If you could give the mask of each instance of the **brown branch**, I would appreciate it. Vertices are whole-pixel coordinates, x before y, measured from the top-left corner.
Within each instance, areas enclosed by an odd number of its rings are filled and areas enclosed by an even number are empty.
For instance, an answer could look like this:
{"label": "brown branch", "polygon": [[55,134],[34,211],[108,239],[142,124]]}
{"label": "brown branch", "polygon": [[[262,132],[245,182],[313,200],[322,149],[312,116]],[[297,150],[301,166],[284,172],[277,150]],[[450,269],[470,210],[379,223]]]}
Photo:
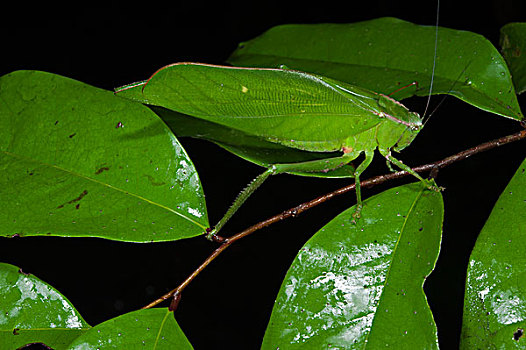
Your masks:
{"label": "brown branch", "polygon": [[[337,196],[355,189],[355,184],[351,184],[307,202],[301,204],[297,206],[256,224],[243,231],[228,238],[216,236],[215,240],[221,244],[201,265],[176,288],[142,308],[144,309],[151,308],[168,299],[173,298],[170,310],[174,310],[179,302],[182,292],[193,280],[202,271],[219,255],[232,244],[240,239],[245,237],[256,231],[290,217],[294,217],[301,213]],[[436,162],[416,167],[412,169],[417,173],[430,171],[435,174],[440,169],[460,160],[465,159],[475,154],[482,152],[513,142],[521,140],[526,138],[526,129],[517,133],[484,143]],[[370,187],[410,175],[405,171],[378,176],[365,180],[361,181],[361,187]]]}

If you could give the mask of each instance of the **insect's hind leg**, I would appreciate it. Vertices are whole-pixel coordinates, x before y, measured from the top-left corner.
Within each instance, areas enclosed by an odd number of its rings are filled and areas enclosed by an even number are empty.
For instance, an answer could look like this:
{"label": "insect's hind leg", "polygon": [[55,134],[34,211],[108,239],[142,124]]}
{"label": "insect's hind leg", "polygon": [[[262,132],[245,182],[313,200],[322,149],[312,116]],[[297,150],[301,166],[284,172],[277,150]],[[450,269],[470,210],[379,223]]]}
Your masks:
{"label": "insect's hind leg", "polygon": [[209,230],[206,237],[212,241],[219,231],[241,206],[263,183],[269,176],[274,175],[291,172],[310,172],[314,173],[319,172],[325,172],[336,169],[347,164],[359,155],[359,153],[354,154],[345,154],[341,156],[325,159],[321,159],[303,162],[271,165],[268,169],[253,180],[246,188],[242,190],[228,210],[212,230]]}
{"label": "insect's hind leg", "polygon": [[219,231],[249,197],[253,193],[257,190],[269,176],[276,173],[275,167],[271,167],[257,177],[248,184],[240,193],[224,215],[211,231],[209,231],[207,235],[207,239],[212,240],[216,236]]}

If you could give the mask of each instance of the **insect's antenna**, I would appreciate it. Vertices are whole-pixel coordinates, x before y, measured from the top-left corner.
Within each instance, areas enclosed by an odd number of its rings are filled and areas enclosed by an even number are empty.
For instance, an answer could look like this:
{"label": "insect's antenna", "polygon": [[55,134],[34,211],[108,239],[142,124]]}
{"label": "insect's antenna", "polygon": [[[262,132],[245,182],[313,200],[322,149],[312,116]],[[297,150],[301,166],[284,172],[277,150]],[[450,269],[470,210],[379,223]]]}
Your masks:
{"label": "insect's antenna", "polygon": [[[439,108],[446,99],[448,96],[448,94],[444,94],[441,99],[440,101],[430,114],[428,115],[426,120],[423,121],[423,126],[425,126],[428,121],[429,121],[431,117]],[[448,89],[448,93],[452,91],[455,86],[460,80],[461,77],[466,71],[470,65],[472,61],[470,61],[459,74],[457,78],[452,84],[450,88]]]}
{"label": "insect's antenna", "polygon": [[431,96],[432,93],[434,80],[436,64],[437,55],[438,41],[438,34],[439,14],[440,0],[437,0],[436,20],[435,29],[435,36],[434,55],[433,60],[432,73],[429,90],[428,98],[424,112],[422,118],[423,120],[425,117],[430,104]]}

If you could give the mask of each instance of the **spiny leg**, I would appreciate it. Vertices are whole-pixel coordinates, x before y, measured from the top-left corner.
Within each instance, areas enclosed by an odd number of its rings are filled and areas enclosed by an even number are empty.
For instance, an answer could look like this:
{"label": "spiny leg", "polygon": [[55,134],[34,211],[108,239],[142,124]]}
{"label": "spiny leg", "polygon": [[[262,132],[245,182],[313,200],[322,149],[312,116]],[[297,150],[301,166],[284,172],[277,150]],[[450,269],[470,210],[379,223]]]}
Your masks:
{"label": "spiny leg", "polygon": [[392,167],[392,163],[387,159],[386,160],[386,166],[388,167],[389,171],[393,172],[393,173],[397,171],[397,170]]}
{"label": "spiny leg", "polygon": [[435,185],[430,181],[423,178],[416,172],[408,166],[399,160],[395,158],[391,155],[391,151],[388,149],[379,149],[380,153],[387,159],[387,161],[395,165],[404,171],[408,172],[409,173],[421,181],[425,186],[431,190],[438,191],[440,191],[440,188]]}
{"label": "spiny leg", "polygon": [[257,190],[269,176],[275,174],[275,167],[269,167],[266,171],[259,175],[253,180],[241,191],[227,211],[224,215],[211,231],[209,231],[206,237],[210,240],[212,239],[241,206],[250,196],[253,193]]}
{"label": "spiny leg", "polygon": [[360,176],[371,163],[373,159],[374,155],[374,150],[365,150],[365,158],[361,164],[357,167],[354,174],[355,178],[355,188],[356,196],[357,200],[356,209],[353,215],[353,219],[358,219],[363,206],[362,202],[361,193]]}
{"label": "spiny leg", "polygon": [[269,176],[283,173],[299,171],[310,172],[324,172],[332,170],[347,164],[354,159],[357,155],[353,157],[348,154],[344,154],[343,156],[304,162],[299,163],[281,164],[273,165],[257,177],[244,189],[240,193],[227,211],[214,228],[207,233],[207,239],[211,240],[249,197],[253,193],[257,190]]}

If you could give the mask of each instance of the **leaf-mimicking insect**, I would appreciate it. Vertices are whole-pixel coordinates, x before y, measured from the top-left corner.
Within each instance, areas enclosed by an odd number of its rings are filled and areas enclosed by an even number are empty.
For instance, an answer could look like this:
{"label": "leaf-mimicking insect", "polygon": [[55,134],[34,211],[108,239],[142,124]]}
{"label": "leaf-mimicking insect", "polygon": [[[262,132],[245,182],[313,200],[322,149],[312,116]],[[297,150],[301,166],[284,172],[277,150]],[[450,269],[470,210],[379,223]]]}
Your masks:
{"label": "leaf-mimicking insect", "polygon": [[[422,122],[418,114],[410,111],[400,103],[388,96],[332,79],[313,74],[286,69],[228,67],[195,63],[176,63],[160,69],[149,80],[117,89],[118,94],[152,105],[159,106],[214,123],[254,136],[264,141],[309,152],[322,152],[341,151],[341,156],[296,163],[277,163],[272,165],[242,193],[229,212],[234,212],[248,196],[270,175],[295,171],[312,172],[328,172],[352,161],[364,153],[364,158],[354,172],[356,185],[357,207],[355,217],[359,217],[362,204],[360,185],[360,175],[370,165],[376,149],[391,163],[413,175],[432,189],[437,188],[394,157],[392,151],[399,152],[408,146],[422,128]],[[225,219],[218,224],[212,234],[216,232],[229,217],[228,212]]]}

